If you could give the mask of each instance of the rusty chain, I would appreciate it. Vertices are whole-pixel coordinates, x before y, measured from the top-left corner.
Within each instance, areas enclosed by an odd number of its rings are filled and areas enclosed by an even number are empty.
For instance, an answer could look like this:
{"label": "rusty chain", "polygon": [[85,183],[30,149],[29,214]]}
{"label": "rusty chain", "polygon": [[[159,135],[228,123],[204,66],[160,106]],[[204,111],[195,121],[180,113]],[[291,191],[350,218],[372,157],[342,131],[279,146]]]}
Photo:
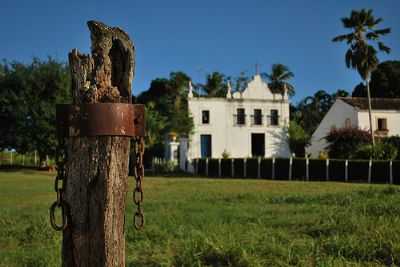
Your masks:
{"label": "rusty chain", "polygon": [[[53,229],[57,231],[65,230],[68,225],[68,206],[64,199],[64,187],[66,182],[67,176],[66,168],[67,156],[67,149],[64,137],[60,136],[58,138],[58,144],[56,150],[56,157],[57,173],[54,184],[54,189],[56,193],[57,197],[56,201],[51,205],[50,210],[50,222]],[[61,212],[61,224],[57,224],[55,217],[55,212],[58,207]]]}
{"label": "rusty chain", "polygon": [[144,137],[134,137],[135,161],[134,171],[135,183],[135,187],[133,191],[133,201],[137,208],[133,218],[135,229],[140,230],[144,225],[144,217],[142,205],[143,199],[143,194],[142,185],[144,174],[143,158],[144,150]]}
{"label": "rusty chain", "polygon": [[[57,199],[50,207],[50,222],[53,229],[57,231],[65,230],[68,226],[68,217],[69,207],[67,203],[64,199],[64,193],[67,176],[66,164],[68,159],[66,143],[65,142],[65,137],[59,135],[58,140],[58,144],[56,150],[56,156],[57,174],[54,183],[54,190],[56,193]],[[134,144],[135,162],[134,167],[135,187],[133,191],[133,201],[137,208],[134,214],[134,225],[137,230],[140,230],[144,225],[144,217],[142,205],[143,201],[143,192],[142,185],[144,174],[143,158],[145,146],[144,146],[144,137],[134,137]],[[61,212],[61,223],[57,225],[55,212],[59,208]]]}

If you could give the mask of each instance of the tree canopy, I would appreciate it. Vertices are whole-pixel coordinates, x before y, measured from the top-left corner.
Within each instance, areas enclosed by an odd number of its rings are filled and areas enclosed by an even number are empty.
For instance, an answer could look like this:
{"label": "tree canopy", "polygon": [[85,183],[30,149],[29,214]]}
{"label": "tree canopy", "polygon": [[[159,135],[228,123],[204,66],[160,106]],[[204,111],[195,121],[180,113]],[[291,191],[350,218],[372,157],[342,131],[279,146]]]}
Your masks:
{"label": "tree canopy", "polygon": [[46,155],[54,155],[56,145],[55,122],[55,109],[56,103],[62,103],[69,102],[70,96],[69,87],[70,81],[68,69],[66,65],[50,58],[46,62],[35,58],[32,63],[26,64],[18,62],[10,62],[4,61],[0,66],[1,73],[0,78],[0,134],[2,137],[0,140],[0,149],[12,148],[22,153],[35,150],[39,152],[39,157],[43,160]]}
{"label": "tree canopy", "polygon": [[295,92],[294,86],[289,83],[289,82],[294,76],[293,72],[291,72],[287,66],[277,63],[279,64],[273,64],[271,68],[271,72],[269,73],[262,73],[262,76],[266,78],[269,83],[269,87],[275,92],[280,92],[278,93],[284,94],[284,90],[286,89],[288,93],[289,96],[294,96]]}
{"label": "tree canopy", "polygon": [[325,90],[318,90],[313,96],[309,96],[300,101],[296,106],[291,105],[291,120],[295,121],[304,129],[307,134],[311,135],[315,130],[323,118],[335,101],[337,97],[344,97],[349,95],[345,90],[338,90],[332,94],[327,93]]}
{"label": "tree canopy", "polygon": [[206,83],[200,86],[202,90],[208,98],[209,97],[225,97],[227,92],[227,77],[223,74],[219,72],[213,72],[206,75]]}
{"label": "tree canopy", "polygon": [[146,124],[149,129],[147,138],[150,143],[148,145],[149,150],[156,149],[155,155],[161,156],[162,152],[160,148],[167,134],[174,133],[180,136],[186,136],[190,134],[193,129],[193,120],[188,110],[188,104],[187,100],[188,90],[188,85],[191,78],[183,72],[171,72],[169,78],[157,78],[152,81],[148,90],[141,93],[136,99],[138,103],[146,104]]}
{"label": "tree canopy", "polygon": [[[377,68],[373,71],[371,75],[370,88],[371,97],[390,98],[400,98],[400,61],[386,61],[379,64]],[[353,90],[352,97],[367,97],[366,86],[360,82]]]}

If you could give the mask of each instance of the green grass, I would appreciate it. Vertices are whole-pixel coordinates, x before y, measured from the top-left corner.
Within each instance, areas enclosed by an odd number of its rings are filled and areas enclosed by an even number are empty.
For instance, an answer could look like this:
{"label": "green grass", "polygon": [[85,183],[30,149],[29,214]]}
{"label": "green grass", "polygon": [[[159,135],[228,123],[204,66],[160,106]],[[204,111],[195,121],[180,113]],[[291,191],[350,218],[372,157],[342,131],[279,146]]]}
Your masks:
{"label": "green grass", "polygon": [[[260,180],[251,180],[171,178],[146,178],[144,185],[146,225],[143,231],[135,231],[132,225],[132,204],[128,203],[126,227],[127,266],[384,266],[389,264],[400,265],[400,187],[396,186],[314,182],[284,182]],[[0,266],[60,266],[60,250],[61,234],[52,230],[48,222],[48,208],[54,199],[52,174],[29,171],[25,172],[0,172]]]}

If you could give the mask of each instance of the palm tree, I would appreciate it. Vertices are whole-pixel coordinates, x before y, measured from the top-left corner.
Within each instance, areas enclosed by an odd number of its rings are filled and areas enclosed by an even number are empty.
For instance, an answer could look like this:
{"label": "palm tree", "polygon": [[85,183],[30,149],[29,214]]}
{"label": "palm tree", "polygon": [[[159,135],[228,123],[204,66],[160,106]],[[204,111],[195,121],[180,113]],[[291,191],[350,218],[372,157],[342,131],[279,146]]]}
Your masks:
{"label": "palm tree", "polygon": [[346,66],[357,70],[364,82],[366,82],[369,110],[369,117],[370,131],[373,147],[375,143],[372,126],[371,103],[370,91],[369,87],[371,72],[378,66],[379,62],[377,55],[377,49],[371,44],[371,40],[377,42],[378,50],[386,53],[390,53],[390,48],[383,44],[379,39],[379,37],[390,33],[390,28],[380,29],[375,29],[378,24],[382,22],[382,18],[374,18],[371,9],[363,9],[359,11],[352,10],[350,16],[351,17],[345,17],[341,19],[344,27],[352,32],[342,35],[337,36],[331,41],[335,42],[344,41],[350,46],[345,55]]}
{"label": "palm tree", "polygon": [[211,74],[207,74],[206,79],[206,84],[202,86],[204,91],[207,95],[209,97],[225,97],[227,90],[226,78],[224,74],[217,72],[212,72]]}
{"label": "palm tree", "polygon": [[284,94],[285,86],[288,91],[288,96],[293,96],[295,93],[294,88],[288,81],[295,76],[294,75],[291,71],[290,71],[288,67],[282,64],[273,64],[271,69],[271,73],[270,74],[264,73],[261,76],[266,77],[269,82],[269,86],[272,90],[277,92],[281,92],[282,96]]}

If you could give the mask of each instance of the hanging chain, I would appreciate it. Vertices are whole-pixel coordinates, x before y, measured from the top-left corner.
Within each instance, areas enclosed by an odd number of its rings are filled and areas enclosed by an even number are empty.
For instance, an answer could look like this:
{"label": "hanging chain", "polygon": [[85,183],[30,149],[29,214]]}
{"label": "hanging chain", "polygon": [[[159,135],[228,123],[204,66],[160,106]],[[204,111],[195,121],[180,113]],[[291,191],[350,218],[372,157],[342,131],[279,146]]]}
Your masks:
{"label": "hanging chain", "polygon": [[[67,149],[64,136],[59,135],[58,140],[58,144],[56,150],[56,157],[57,173],[54,184],[54,189],[56,193],[57,197],[56,201],[51,205],[50,210],[50,223],[54,230],[59,231],[66,229],[68,225],[68,206],[64,199],[63,200],[64,194],[64,187],[66,182],[67,174],[66,170],[67,154]],[[61,223],[59,224],[56,223],[55,212],[58,207],[61,212]]]}
{"label": "hanging chain", "polygon": [[137,207],[136,211],[134,215],[134,225],[137,230],[140,230],[144,225],[144,216],[142,206],[143,198],[143,194],[142,185],[144,174],[143,158],[144,150],[144,137],[134,137],[135,149],[135,164],[134,171],[135,183],[135,187],[133,191],[133,201]]}

